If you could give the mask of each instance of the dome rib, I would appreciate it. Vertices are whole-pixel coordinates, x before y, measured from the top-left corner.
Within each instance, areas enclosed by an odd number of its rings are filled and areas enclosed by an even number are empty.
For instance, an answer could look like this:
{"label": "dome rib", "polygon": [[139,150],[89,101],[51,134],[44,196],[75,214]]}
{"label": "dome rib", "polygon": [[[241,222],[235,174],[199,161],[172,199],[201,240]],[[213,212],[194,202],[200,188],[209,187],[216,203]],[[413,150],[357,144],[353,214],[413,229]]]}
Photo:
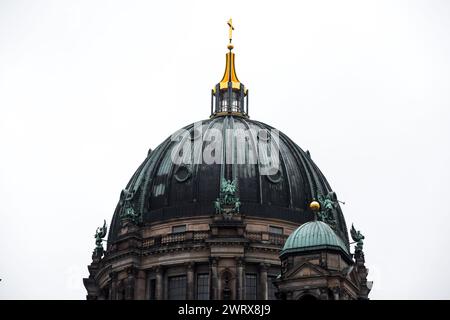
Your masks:
{"label": "dome rib", "polygon": [[[151,209],[152,203],[152,196],[155,178],[156,175],[158,171],[160,165],[165,156],[167,151],[172,144],[169,137],[162,146],[161,150],[153,163],[154,165],[149,169],[149,173],[146,180],[146,184],[145,189],[147,192],[143,194],[143,198],[144,202],[143,207],[141,212],[145,212],[144,207]],[[144,204],[147,203],[147,205]]]}
{"label": "dome rib", "polygon": [[[279,142],[275,142],[280,154],[280,162],[281,166],[283,169],[283,175],[285,176],[286,180],[286,185],[289,192],[288,193],[288,197],[289,207],[291,208],[293,207],[292,194],[292,190],[291,186],[290,177],[286,168],[286,164],[287,160],[286,155],[282,148],[281,147],[280,140],[277,141]],[[271,142],[272,140],[272,129],[271,132]],[[280,133],[278,136],[279,136],[280,139]]]}
{"label": "dome rib", "polygon": [[[264,204],[264,194],[263,189],[264,183],[268,183],[265,180],[263,184],[263,176],[260,174],[261,170],[260,171],[261,166],[260,161],[258,161],[259,175],[259,183],[261,195],[260,200],[261,198],[261,204]],[[258,138],[258,134],[256,130],[252,130],[256,135],[256,143],[257,157],[264,157],[263,162],[267,163],[267,156],[265,152],[261,152],[259,145]],[[264,129],[267,130],[267,126],[265,126],[259,122],[257,121],[252,121],[254,126],[258,128],[258,130]]]}
{"label": "dome rib", "polygon": [[[199,175],[199,163],[203,163],[203,151],[205,147],[206,143],[205,138],[206,135],[209,131],[212,128],[219,118],[213,118],[212,120],[208,122],[206,130],[203,130],[203,123],[202,126],[202,142],[201,147],[198,151],[198,156],[195,160],[195,154],[194,156],[193,175],[193,192],[194,200],[195,198],[197,202],[199,198],[199,180],[200,182]],[[195,126],[193,126],[193,130],[195,130]],[[194,151],[196,151],[195,148]]]}
{"label": "dome rib", "polygon": [[[301,162],[305,171],[309,183],[310,191],[310,197],[308,198],[313,198],[315,195],[315,190],[317,189],[317,185],[316,181],[318,178],[313,172],[310,163],[312,160],[304,154],[303,150],[296,144],[284,134],[280,131],[280,136],[284,141],[288,147],[298,158]],[[276,129],[271,126],[258,121],[254,121],[269,127],[271,129]]]}
{"label": "dome rib", "polygon": [[[314,182],[308,169],[306,165],[305,160],[301,153],[299,152],[299,148],[297,148],[295,144],[294,144],[284,134],[280,134],[280,137],[291,152],[296,159],[297,157],[297,161],[300,161],[304,169],[305,170],[299,170],[303,178],[304,184],[305,189],[309,189],[309,194],[308,198],[311,199],[313,198],[313,188]],[[308,182],[308,185],[306,185],[306,182]]]}
{"label": "dome rib", "polygon": [[[226,164],[226,157],[227,155],[226,150],[228,148],[224,147],[226,148],[222,148],[222,154],[221,152],[222,161],[219,184],[220,186],[220,181],[226,177],[226,173],[227,173],[225,162]],[[227,116],[223,118],[222,133],[222,146],[225,145],[226,145],[226,130],[225,121],[228,125],[228,116]]]}
{"label": "dome rib", "polygon": [[[286,159],[286,156],[283,150],[280,146],[280,140],[276,145],[279,151],[279,155],[280,157],[279,159],[281,168],[280,168],[283,179],[281,183],[286,186],[287,190],[288,190],[287,195],[287,201],[289,204],[289,208],[293,208],[292,201],[292,195],[291,186],[289,178],[289,175],[287,171],[285,163]],[[273,137],[273,130],[277,130],[279,132],[279,136],[281,135],[280,131],[270,126],[258,121],[255,121],[256,125],[261,129],[266,130],[269,128],[271,130],[268,130],[270,135],[270,142],[271,144],[275,144]]]}
{"label": "dome rib", "polygon": [[[156,166],[157,161],[151,161],[155,159],[159,159],[164,153],[164,152],[168,147],[169,142],[171,138],[168,138],[151,153],[150,157],[147,158],[147,164],[143,169],[139,181],[143,180],[143,185],[142,189],[147,190],[148,185],[151,184],[152,177],[150,178]],[[146,206],[146,200],[148,195],[141,193],[138,199],[138,205],[140,212],[144,212]],[[149,207],[149,202],[147,204]]]}
{"label": "dome rib", "polygon": [[[230,138],[231,138],[231,144],[230,148],[232,160],[231,169],[231,175],[232,175],[231,179],[237,181],[238,183],[237,174],[237,170],[236,166],[237,160],[237,139],[236,135],[233,134]],[[235,125],[235,118],[233,117],[229,117],[230,124],[230,129],[234,131]],[[239,198],[239,187],[238,185],[237,191],[237,195]]]}
{"label": "dome rib", "polygon": [[[166,177],[166,185],[167,187],[165,191],[166,194],[165,199],[166,205],[169,205],[170,201],[171,194],[170,192],[175,168],[179,166],[177,165],[172,164],[170,167],[169,172]],[[191,135],[190,134],[192,128],[192,131],[194,127],[194,123],[188,126],[184,128],[186,129],[188,133],[183,136],[181,141],[176,152],[179,152],[182,147],[187,140],[190,139]],[[190,157],[189,161],[192,161],[193,156],[193,152],[191,148],[190,153]],[[170,160],[171,162],[171,154],[167,155]],[[185,156],[183,153],[183,158],[184,160]]]}
{"label": "dome rib", "polygon": [[[253,150],[257,152],[257,139],[254,134],[254,132],[251,128],[249,123],[244,118],[240,118],[240,120],[245,126],[249,131],[249,135],[251,136]],[[256,173],[258,184],[258,194],[257,192],[258,198],[258,203],[262,204],[262,188],[261,183],[260,166],[260,162],[258,161],[255,167],[257,172]]]}
{"label": "dome rib", "polygon": [[[301,148],[279,130],[279,141],[274,140],[274,128],[264,123],[237,116],[228,115],[214,117],[201,122],[202,135],[194,133],[195,123],[184,127],[190,133],[176,142],[169,137],[149,154],[130,179],[127,188],[135,193],[132,201],[136,212],[142,216],[144,223],[182,217],[209,215],[214,213],[213,203],[219,195],[221,178],[236,179],[239,195],[242,205],[241,209],[246,215],[290,221],[299,224],[313,220],[314,216],[307,206],[315,195],[314,191],[318,184],[320,189],[329,189],[325,177]],[[208,130],[215,129],[222,133],[233,128],[237,130],[249,130],[245,134],[247,143],[246,150],[237,150],[238,137],[233,135],[226,137],[215,147],[216,153],[221,153],[222,160],[226,160],[226,152],[233,152],[234,164],[218,163],[208,165],[203,160],[188,164],[190,178],[177,182],[173,181],[178,165],[171,162],[171,153],[190,141],[190,137],[203,137],[203,142],[193,148],[190,159],[199,160],[209,143],[205,139],[210,140]],[[257,151],[259,141],[257,134],[260,129],[268,129],[272,146],[279,149],[280,173],[283,179],[279,181],[261,175],[264,162],[255,154],[257,162],[248,162],[249,158],[248,152],[250,148]],[[344,238],[346,234],[344,218],[337,204],[338,234]],[[113,233],[117,230],[120,222],[121,205],[119,201],[111,227]],[[245,151],[244,162],[235,163],[240,156],[238,152]],[[231,151],[226,150],[227,146],[233,146]],[[262,155],[269,160],[268,155]],[[181,131],[174,134],[181,135]]]}

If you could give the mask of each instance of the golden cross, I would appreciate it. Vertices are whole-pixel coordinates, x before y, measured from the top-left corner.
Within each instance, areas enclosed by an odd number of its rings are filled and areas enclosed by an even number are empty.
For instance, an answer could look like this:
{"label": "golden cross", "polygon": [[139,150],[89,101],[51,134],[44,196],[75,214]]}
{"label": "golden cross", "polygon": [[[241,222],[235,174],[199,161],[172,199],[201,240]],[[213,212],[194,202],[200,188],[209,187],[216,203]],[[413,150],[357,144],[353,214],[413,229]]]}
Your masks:
{"label": "golden cross", "polygon": [[230,18],[227,23],[229,27],[229,40],[231,44],[232,41],[232,31],[234,30],[234,26],[232,24],[232,19]]}

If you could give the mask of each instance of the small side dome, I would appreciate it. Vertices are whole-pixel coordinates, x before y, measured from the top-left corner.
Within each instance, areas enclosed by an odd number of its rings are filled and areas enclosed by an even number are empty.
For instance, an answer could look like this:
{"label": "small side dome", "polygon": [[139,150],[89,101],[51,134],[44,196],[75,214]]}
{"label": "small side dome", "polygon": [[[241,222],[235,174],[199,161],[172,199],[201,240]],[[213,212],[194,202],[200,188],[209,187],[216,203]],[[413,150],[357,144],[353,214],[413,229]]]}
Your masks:
{"label": "small side dome", "polygon": [[281,253],[283,255],[288,253],[301,252],[319,249],[326,249],[339,250],[345,252],[348,256],[349,251],[343,240],[333,231],[329,225],[321,221],[312,221],[304,224],[299,227],[292,233],[290,235],[286,241]]}

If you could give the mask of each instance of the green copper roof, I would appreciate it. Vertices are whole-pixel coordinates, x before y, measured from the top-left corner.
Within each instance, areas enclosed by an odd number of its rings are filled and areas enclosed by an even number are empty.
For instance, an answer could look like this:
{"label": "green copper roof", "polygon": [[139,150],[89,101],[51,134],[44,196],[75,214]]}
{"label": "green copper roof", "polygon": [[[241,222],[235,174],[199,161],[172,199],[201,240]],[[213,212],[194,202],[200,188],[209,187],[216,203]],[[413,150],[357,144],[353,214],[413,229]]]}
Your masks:
{"label": "green copper roof", "polygon": [[349,254],[347,247],[343,240],[338,236],[335,233],[328,224],[320,221],[312,221],[304,224],[297,228],[288,238],[282,250],[281,254],[318,249],[333,249],[342,250],[346,253]]}

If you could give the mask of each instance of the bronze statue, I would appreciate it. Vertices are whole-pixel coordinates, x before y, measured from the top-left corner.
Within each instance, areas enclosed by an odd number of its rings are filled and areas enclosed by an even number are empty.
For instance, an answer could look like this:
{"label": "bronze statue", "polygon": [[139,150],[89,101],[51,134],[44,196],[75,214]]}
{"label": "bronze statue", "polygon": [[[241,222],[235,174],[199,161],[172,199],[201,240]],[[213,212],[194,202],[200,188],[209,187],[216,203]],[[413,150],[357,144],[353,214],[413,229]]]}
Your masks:
{"label": "bronze statue", "polygon": [[122,207],[122,211],[120,215],[121,219],[129,219],[135,223],[138,223],[139,221],[140,216],[138,212],[134,209],[134,206],[132,200],[134,196],[134,192],[127,189],[123,189],[121,193],[120,200],[120,204]]}
{"label": "bronze statue", "polygon": [[363,241],[365,238],[360,231],[357,231],[353,225],[352,223],[352,227],[350,231],[350,232],[352,239],[356,242],[355,253],[360,252],[362,252],[363,248]]}
{"label": "bronze statue", "polygon": [[320,211],[317,213],[319,220],[324,222],[334,229],[336,226],[335,214],[334,214],[336,207],[337,200],[336,196],[334,192],[329,192],[325,197],[321,194],[318,195],[318,201],[320,204]]}
{"label": "bronze statue", "polygon": [[239,200],[235,195],[237,190],[236,182],[230,180],[222,179],[221,182],[220,192],[220,196],[214,202],[214,206],[217,214],[221,214],[224,210],[228,213],[239,213],[240,206],[241,204]]}
{"label": "bronze statue", "polygon": [[106,236],[107,232],[106,220],[104,220],[104,224],[103,227],[98,227],[96,231],[95,236],[96,250],[104,251],[103,250],[103,246],[102,242],[104,237]]}

